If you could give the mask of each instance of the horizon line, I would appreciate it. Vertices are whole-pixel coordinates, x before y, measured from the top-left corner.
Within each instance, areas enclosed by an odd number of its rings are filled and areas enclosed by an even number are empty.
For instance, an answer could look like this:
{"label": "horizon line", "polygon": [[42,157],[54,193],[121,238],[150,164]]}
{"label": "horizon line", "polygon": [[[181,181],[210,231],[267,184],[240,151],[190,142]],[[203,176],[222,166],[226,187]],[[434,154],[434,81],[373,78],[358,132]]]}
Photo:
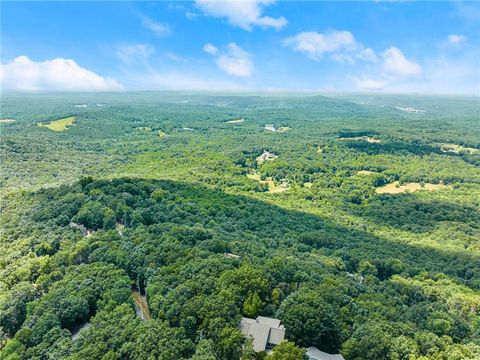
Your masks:
{"label": "horizon line", "polygon": [[37,89],[27,90],[5,89],[0,89],[0,95],[5,94],[40,94],[44,93],[55,94],[60,94],[64,93],[71,94],[84,94],[88,93],[95,94],[111,94],[134,93],[184,93],[199,94],[206,93],[215,94],[213,93],[246,95],[249,94],[276,94],[321,95],[325,94],[336,95],[360,95],[393,96],[435,96],[442,97],[446,96],[457,97],[471,97],[480,98],[480,91],[477,93],[437,93],[415,92],[388,92],[366,91],[349,91],[318,89],[261,89],[257,90],[251,89],[133,89],[111,90],[59,90]]}

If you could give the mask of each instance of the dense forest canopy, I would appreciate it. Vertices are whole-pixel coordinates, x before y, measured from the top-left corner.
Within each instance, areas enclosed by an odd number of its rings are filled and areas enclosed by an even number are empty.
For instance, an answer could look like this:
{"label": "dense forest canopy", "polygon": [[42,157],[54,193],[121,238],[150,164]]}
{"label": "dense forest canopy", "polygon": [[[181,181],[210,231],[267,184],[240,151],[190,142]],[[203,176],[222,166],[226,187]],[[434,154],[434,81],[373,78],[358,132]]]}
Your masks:
{"label": "dense forest canopy", "polygon": [[[480,359],[480,110],[478,98],[360,95],[236,94],[232,95],[168,92],[103,93],[9,93],[2,95],[0,129],[2,158],[1,186],[0,293],[0,359],[206,359],[301,359],[310,345],[329,353],[341,353],[346,359],[439,360]],[[288,339],[269,354],[255,352],[239,330],[240,318],[260,315],[281,319]]]}

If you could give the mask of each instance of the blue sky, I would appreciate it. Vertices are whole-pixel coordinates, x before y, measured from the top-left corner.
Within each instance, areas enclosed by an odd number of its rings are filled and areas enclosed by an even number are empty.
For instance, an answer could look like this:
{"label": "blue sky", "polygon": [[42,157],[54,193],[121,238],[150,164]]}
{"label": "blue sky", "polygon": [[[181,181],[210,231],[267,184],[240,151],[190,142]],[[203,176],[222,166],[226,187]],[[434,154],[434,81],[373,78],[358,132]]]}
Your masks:
{"label": "blue sky", "polygon": [[457,94],[480,94],[480,2],[349,2],[248,0],[239,2],[199,0],[192,2],[1,2],[1,78],[3,89],[32,90],[139,90],[149,89],[222,90],[286,90],[444,93]]}

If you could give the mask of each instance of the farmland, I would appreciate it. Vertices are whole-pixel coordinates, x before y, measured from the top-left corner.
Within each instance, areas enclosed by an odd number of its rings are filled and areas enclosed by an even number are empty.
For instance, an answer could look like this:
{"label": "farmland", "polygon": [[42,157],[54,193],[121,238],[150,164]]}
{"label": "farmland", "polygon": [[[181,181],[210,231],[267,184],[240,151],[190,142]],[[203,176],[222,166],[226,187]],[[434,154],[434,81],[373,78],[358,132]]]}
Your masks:
{"label": "farmland", "polygon": [[51,130],[59,132],[67,130],[70,126],[74,124],[75,119],[76,118],[72,116],[70,117],[64,118],[56,120],[46,123],[38,123],[37,125],[41,127],[45,127]]}

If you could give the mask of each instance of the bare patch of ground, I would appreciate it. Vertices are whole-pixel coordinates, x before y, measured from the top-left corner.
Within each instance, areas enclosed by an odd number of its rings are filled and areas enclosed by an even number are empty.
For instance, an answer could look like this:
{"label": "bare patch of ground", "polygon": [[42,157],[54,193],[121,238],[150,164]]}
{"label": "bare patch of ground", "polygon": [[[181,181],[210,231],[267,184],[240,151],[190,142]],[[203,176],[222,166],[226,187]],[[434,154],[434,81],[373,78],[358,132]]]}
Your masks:
{"label": "bare patch of ground", "polygon": [[403,107],[395,106],[396,109],[399,110],[411,113],[424,113],[427,111],[419,109],[418,109],[411,107]]}
{"label": "bare patch of ground", "polygon": [[451,187],[444,184],[439,184],[425,183],[422,187],[422,184],[418,183],[408,183],[404,185],[400,185],[398,181],[376,188],[376,193],[381,194],[396,194],[406,192],[413,192],[421,190],[425,190],[430,191],[444,189],[450,189]]}
{"label": "bare patch of ground", "polygon": [[338,138],[338,140],[349,141],[366,141],[370,143],[381,143],[381,141],[380,139],[366,136],[362,136],[360,137],[344,137]]}
{"label": "bare patch of ground", "polygon": [[132,290],[132,297],[134,301],[136,312],[138,317],[143,320],[150,320],[152,319],[146,299],[146,297],[136,290]]}
{"label": "bare patch of ground", "polygon": [[265,130],[273,132],[277,132],[281,133],[286,132],[290,130],[291,130],[291,128],[282,126],[277,129],[273,124],[266,124],[265,126]]}
{"label": "bare patch of ground", "polygon": [[478,152],[480,152],[480,149],[468,147],[464,147],[460,145],[456,144],[442,144],[441,147],[441,151],[445,152],[462,153],[467,153],[472,154]]}
{"label": "bare patch of ground", "polygon": [[246,120],[243,118],[239,118],[241,119],[236,119],[227,121],[226,123],[229,124],[235,124],[242,123]]}
{"label": "bare patch of ground", "polygon": [[279,193],[284,192],[288,190],[288,185],[286,181],[287,180],[282,181],[280,185],[276,185],[272,178],[267,176],[266,180],[262,180],[260,175],[256,172],[252,173],[248,173],[246,176],[250,179],[257,181],[268,186],[268,192],[271,193]]}
{"label": "bare patch of ground", "polygon": [[356,174],[359,175],[370,175],[376,173],[371,171],[365,170],[360,170],[359,172],[358,170]]}
{"label": "bare patch of ground", "polygon": [[260,164],[266,161],[272,161],[279,157],[273,153],[267,152],[269,151],[264,150],[264,151],[261,155],[256,158],[257,163]]}

